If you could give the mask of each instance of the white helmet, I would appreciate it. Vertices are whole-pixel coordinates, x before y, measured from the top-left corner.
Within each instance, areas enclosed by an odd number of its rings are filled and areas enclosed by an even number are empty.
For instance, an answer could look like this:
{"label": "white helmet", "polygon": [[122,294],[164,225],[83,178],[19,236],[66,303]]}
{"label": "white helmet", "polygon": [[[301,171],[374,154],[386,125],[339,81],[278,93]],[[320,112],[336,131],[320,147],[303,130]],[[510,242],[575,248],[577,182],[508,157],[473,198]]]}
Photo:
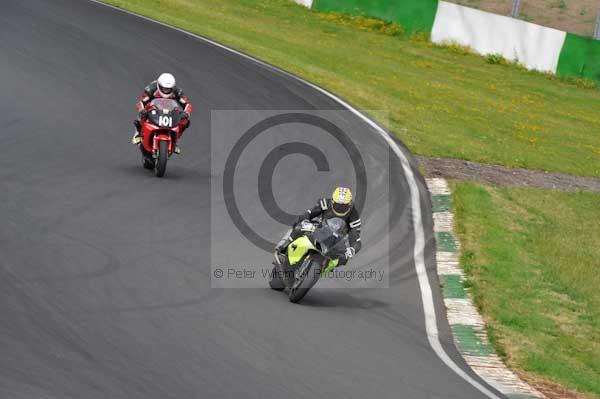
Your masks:
{"label": "white helmet", "polygon": [[162,73],[157,80],[158,91],[163,97],[167,97],[171,95],[176,84],[175,78],[172,74],[168,73]]}

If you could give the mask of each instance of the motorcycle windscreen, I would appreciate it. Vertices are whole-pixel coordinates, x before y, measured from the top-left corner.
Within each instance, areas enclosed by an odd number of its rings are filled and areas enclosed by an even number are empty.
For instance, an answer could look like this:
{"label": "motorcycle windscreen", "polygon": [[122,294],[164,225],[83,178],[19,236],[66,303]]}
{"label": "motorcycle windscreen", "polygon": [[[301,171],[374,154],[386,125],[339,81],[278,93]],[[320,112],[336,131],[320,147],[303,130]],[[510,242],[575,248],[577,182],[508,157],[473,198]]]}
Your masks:
{"label": "motorcycle windscreen", "polygon": [[331,229],[333,233],[339,236],[343,235],[346,233],[347,229],[347,225],[346,223],[343,219],[335,217],[336,218],[331,218],[326,221],[327,226]]}
{"label": "motorcycle windscreen", "polygon": [[148,116],[152,123],[157,126],[167,128],[172,128],[177,126],[181,121],[181,116],[183,111],[179,103],[172,99],[157,98],[151,101],[152,109]]}
{"label": "motorcycle windscreen", "polygon": [[322,250],[324,250],[334,245],[337,240],[337,238],[334,234],[333,230],[327,225],[324,225],[319,228],[313,233],[313,238],[320,246]]}
{"label": "motorcycle windscreen", "polygon": [[162,110],[166,110],[169,112],[177,109],[182,110],[181,106],[180,105],[176,100],[172,99],[161,98],[157,98],[152,100],[150,104],[155,107],[159,110],[164,111]]}
{"label": "motorcycle windscreen", "polygon": [[333,218],[328,220],[318,229],[313,234],[313,238],[319,245],[324,255],[331,257],[339,257],[345,252],[346,246],[346,234],[347,228],[346,223],[343,219],[337,218]]}

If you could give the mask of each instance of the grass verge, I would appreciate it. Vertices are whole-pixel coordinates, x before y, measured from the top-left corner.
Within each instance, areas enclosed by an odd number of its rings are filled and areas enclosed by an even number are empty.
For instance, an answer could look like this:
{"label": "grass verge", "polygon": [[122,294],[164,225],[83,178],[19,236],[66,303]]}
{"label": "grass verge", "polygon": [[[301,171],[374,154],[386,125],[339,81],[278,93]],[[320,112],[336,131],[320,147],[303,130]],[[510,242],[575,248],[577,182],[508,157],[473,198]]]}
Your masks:
{"label": "grass verge", "polygon": [[390,116],[388,127],[415,153],[420,155],[458,158],[513,167],[535,168],[580,175],[600,177],[600,90],[580,88],[587,82],[569,82],[544,74],[528,72],[514,65],[504,65],[473,54],[460,46],[434,46],[424,37],[403,34],[400,26],[378,22],[367,18],[317,13],[285,0],[104,0],[109,3],[206,36],[246,52],[312,81],[342,96],[360,108],[385,112]]}
{"label": "grass verge", "polygon": [[600,397],[600,195],[587,193],[565,193],[527,189],[497,188],[455,181],[452,185],[457,231],[462,247],[461,263],[465,269],[476,303],[488,320],[493,344],[509,365],[537,381],[550,380],[579,391]]}

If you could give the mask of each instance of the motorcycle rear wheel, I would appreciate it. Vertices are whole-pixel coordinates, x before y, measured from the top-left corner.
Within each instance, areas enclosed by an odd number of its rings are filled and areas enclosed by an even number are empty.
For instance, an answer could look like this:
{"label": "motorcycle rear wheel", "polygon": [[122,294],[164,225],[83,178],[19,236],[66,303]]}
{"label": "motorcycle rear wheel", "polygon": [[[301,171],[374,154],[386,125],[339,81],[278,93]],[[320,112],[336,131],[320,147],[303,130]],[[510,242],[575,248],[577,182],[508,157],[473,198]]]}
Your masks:
{"label": "motorcycle rear wheel", "polygon": [[146,169],[152,170],[155,168],[155,164],[153,160],[149,159],[142,155],[142,166]]}
{"label": "motorcycle rear wheel", "polygon": [[269,277],[269,284],[270,288],[277,291],[281,291],[285,289],[285,284],[281,276],[280,268],[276,265],[275,265],[272,270],[271,274]]}

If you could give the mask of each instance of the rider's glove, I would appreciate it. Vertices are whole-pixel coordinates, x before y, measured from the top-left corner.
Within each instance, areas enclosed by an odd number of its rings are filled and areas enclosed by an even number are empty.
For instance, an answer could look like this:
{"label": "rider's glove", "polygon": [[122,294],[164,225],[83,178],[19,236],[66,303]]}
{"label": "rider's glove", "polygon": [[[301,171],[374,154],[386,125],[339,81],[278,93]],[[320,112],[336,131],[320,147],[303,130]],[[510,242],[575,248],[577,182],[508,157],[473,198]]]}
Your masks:
{"label": "rider's glove", "polygon": [[139,113],[140,119],[146,118],[148,115],[148,110],[144,109],[142,109]]}
{"label": "rider's glove", "polygon": [[189,120],[190,116],[190,114],[186,112],[182,112],[181,117],[183,119]]}
{"label": "rider's glove", "polygon": [[299,223],[301,231],[305,232],[309,232],[311,233],[315,231],[316,229],[314,224],[307,220],[303,220],[300,224]]}
{"label": "rider's glove", "polygon": [[352,247],[348,247],[345,252],[346,259],[351,259],[355,254],[355,249]]}

